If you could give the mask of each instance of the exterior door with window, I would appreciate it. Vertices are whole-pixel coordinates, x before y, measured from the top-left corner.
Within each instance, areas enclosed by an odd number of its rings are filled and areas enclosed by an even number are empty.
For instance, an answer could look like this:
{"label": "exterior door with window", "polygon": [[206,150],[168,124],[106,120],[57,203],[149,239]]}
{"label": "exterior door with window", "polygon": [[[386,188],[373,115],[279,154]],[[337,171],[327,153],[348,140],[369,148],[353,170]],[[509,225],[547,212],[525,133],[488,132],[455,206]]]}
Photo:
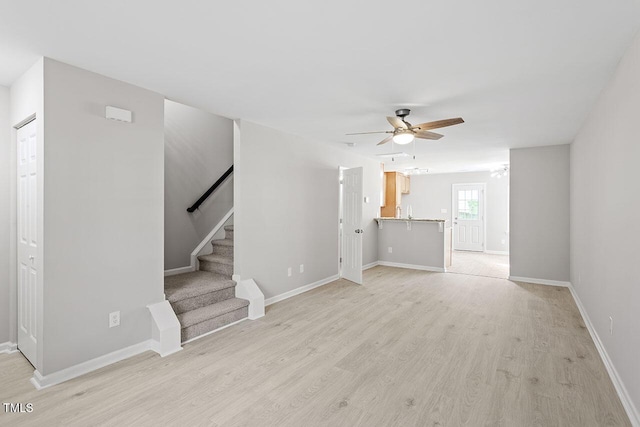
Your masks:
{"label": "exterior door with window", "polygon": [[456,250],[479,251],[484,251],[484,208],[485,184],[453,184],[453,191],[453,249]]}

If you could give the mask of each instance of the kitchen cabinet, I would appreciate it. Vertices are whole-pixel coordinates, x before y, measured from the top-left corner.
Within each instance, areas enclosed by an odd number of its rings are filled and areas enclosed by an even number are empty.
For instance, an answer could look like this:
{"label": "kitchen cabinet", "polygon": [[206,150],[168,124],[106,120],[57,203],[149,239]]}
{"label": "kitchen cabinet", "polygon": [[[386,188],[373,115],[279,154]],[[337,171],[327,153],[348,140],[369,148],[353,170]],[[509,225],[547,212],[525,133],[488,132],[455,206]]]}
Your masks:
{"label": "kitchen cabinet", "polygon": [[401,198],[402,194],[408,194],[410,190],[410,177],[398,172],[384,172],[384,191],[385,195],[384,200],[384,205],[381,209],[381,217],[395,217],[396,213],[396,207],[401,205]]}

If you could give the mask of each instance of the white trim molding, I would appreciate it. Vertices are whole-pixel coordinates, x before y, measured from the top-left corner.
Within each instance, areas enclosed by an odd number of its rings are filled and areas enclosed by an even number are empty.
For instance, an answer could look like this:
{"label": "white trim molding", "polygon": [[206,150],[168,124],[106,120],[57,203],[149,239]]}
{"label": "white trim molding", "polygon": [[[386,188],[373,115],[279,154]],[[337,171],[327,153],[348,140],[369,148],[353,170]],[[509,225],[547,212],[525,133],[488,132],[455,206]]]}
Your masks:
{"label": "white trim molding", "polygon": [[335,275],[331,276],[312,283],[310,284],[299,287],[287,292],[272,297],[265,300],[265,307],[275,303],[292,297],[303,293],[324,285],[330,283],[339,279],[339,275]]}
{"label": "white trim molding", "polygon": [[9,354],[14,353],[18,351],[17,347],[17,343],[12,343],[14,342],[6,341],[8,342],[0,343],[0,354],[5,353]]}
{"label": "white trim molding", "polygon": [[190,266],[185,266],[187,267],[182,267],[173,269],[165,270],[164,272],[164,276],[167,277],[190,272],[195,270]]}
{"label": "white trim molding", "polygon": [[634,404],[626,388],[606,350],[589,317],[587,312],[573,286],[569,285],[568,287],[594,343],[603,362],[611,380],[616,390],[622,404],[632,425],[636,427],[640,427],[640,414]]}
{"label": "white trim molding", "polygon": [[37,369],[30,381],[36,389],[40,390],[69,380],[101,368],[139,354],[152,349],[152,340],[148,340],[133,345],[70,367],[44,376]]}
{"label": "white trim molding", "polygon": [[509,252],[507,251],[501,251],[485,250],[484,253],[494,255],[509,255]]}
{"label": "white trim molding", "polygon": [[363,265],[362,270],[364,271],[377,266],[380,265],[379,261],[376,261],[365,265]]}
{"label": "white trim molding", "polygon": [[418,265],[400,263],[384,261],[378,261],[378,265],[393,267],[409,269],[429,271],[436,272],[445,272],[445,268],[441,267],[437,267]]}
{"label": "white trim molding", "polygon": [[544,279],[533,278],[514,276],[509,276],[507,280],[513,281],[544,285],[553,286],[566,287],[570,287],[571,283],[567,281],[560,281]]}
{"label": "white trim molding", "polygon": [[182,350],[181,344],[181,326],[175,313],[169,302],[166,299],[158,303],[152,304],[147,306],[152,316],[152,345],[151,349],[163,357],[167,356]]}
{"label": "white trim molding", "polygon": [[244,299],[249,301],[248,313],[248,317],[251,321],[263,317],[265,314],[265,302],[264,295],[253,279],[241,280],[238,275],[233,275],[239,277],[236,281],[235,294],[236,298]]}

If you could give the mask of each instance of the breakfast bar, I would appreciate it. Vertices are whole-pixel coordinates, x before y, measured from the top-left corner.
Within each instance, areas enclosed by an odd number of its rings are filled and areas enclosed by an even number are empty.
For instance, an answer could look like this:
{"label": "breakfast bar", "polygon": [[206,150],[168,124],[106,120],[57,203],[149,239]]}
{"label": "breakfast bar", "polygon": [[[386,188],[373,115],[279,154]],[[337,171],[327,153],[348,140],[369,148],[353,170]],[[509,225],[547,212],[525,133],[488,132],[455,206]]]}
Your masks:
{"label": "breakfast bar", "polygon": [[444,272],[451,263],[451,227],[449,221],[442,219],[410,218],[383,218],[376,218],[378,225],[378,257],[380,265]]}

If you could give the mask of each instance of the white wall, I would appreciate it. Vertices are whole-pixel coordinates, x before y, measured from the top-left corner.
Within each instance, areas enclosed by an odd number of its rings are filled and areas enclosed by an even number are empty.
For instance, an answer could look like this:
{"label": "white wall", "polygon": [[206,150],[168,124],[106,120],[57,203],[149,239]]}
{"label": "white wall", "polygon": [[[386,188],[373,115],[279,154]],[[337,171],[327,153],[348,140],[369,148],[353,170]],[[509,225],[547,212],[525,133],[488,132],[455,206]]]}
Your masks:
{"label": "white wall", "polygon": [[[452,185],[466,183],[486,183],[485,208],[485,217],[487,221],[485,242],[487,251],[509,252],[508,217],[508,198],[509,178],[492,178],[490,172],[467,172],[463,173],[452,173],[425,175],[412,175],[410,193],[402,196],[402,211],[404,217],[410,204],[415,218],[441,219],[452,220]],[[447,213],[442,213],[440,209],[446,209]]]}
{"label": "white wall", "polygon": [[233,121],[181,104],[166,100],[165,105],[165,248],[164,262],[166,270],[190,265],[190,254],[233,206],[233,174],[193,214],[186,211],[233,163]]}
{"label": "white wall", "polygon": [[[338,274],[338,233],[339,167],[364,167],[364,195],[371,198],[370,204],[364,204],[363,217],[364,240],[363,247],[363,264],[377,261],[377,226],[374,219],[379,213],[380,164],[374,160],[245,121],[240,121],[240,135],[235,144],[235,233],[236,245],[235,272],[243,278],[254,278],[267,298]],[[287,277],[287,267],[292,267],[293,277]],[[299,273],[299,264],[305,264],[305,273]]]}
{"label": "white wall", "polygon": [[[45,375],[152,338],[151,321],[146,305],[163,300],[164,152],[163,96],[128,84],[45,58],[44,98],[45,102],[45,203],[44,270],[45,277],[44,302],[44,358],[41,374]],[[111,121],[104,118],[106,104],[133,110],[133,124]],[[108,329],[108,313],[120,310],[121,326]]]}
{"label": "white wall", "polygon": [[510,154],[510,276],[521,277],[565,282],[569,280],[569,145],[552,146],[518,149],[511,149]]}
{"label": "white wall", "polygon": [[[636,422],[640,422],[637,411],[640,407],[640,371],[637,364],[640,359],[640,246],[635,239],[640,237],[640,223],[637,218],[640,211],[640,193],[635,186],[640,180],[640,145],[638,141],[638,115],[640,111],[640,35],[635,40],[621,61],[615,74],[571,145],[571,281],[601,341],[635,405]],[[609,333],[609,316],[613,317],[614,333]]]}
{"label": "white wall", "polygon": [[10,342],[10,308],[9,304],[10,294],[10,261],[10,234],[11,178],[11,131],[9,111],[9,88],[0,85],[0,343]]}

